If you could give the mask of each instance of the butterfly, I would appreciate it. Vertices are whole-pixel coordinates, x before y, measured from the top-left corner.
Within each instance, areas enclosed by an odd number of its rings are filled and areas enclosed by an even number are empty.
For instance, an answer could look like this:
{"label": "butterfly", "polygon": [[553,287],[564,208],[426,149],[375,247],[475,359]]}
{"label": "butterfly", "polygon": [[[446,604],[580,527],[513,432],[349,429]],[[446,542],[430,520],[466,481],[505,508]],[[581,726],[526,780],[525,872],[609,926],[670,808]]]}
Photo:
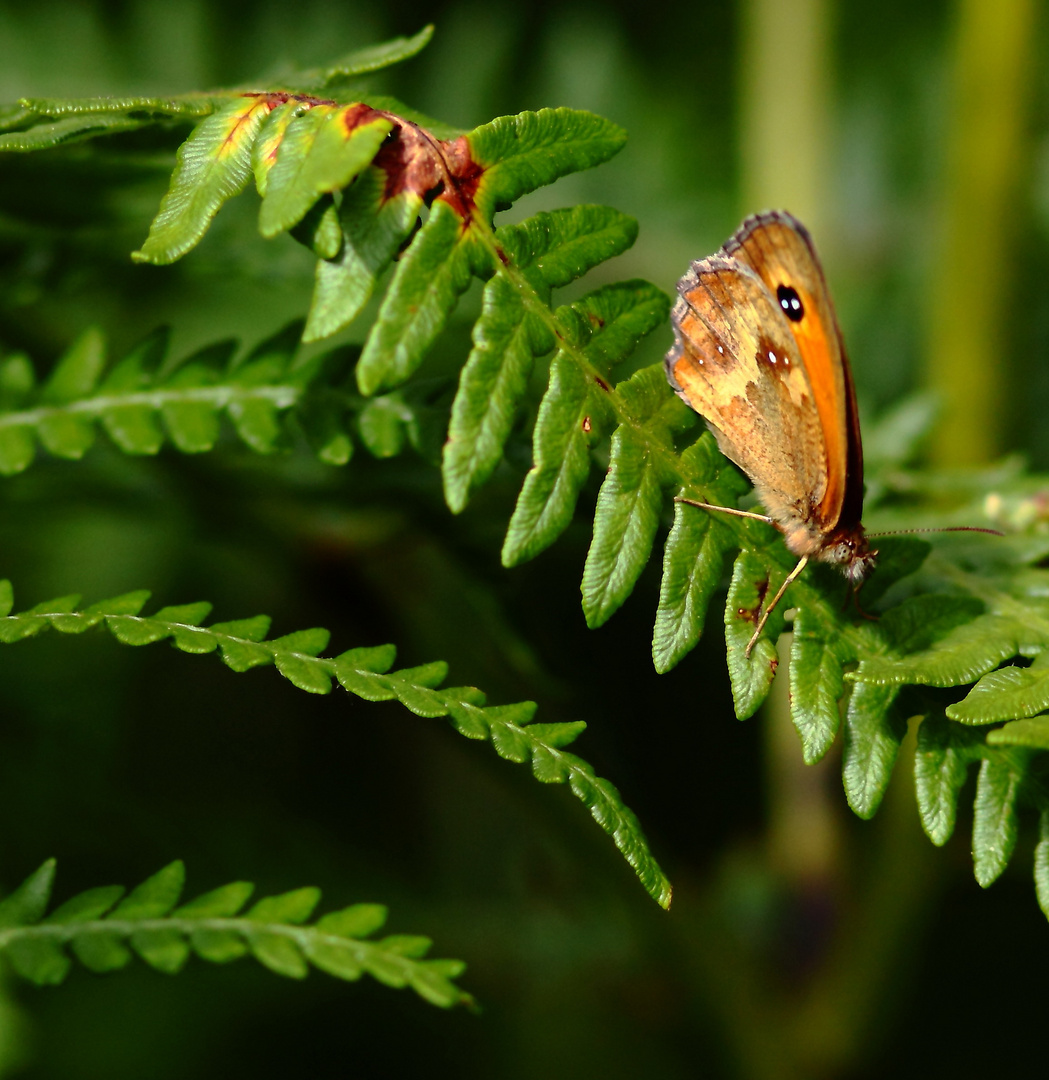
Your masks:
{"label": "butterfly", "polygon": [[761,615],[744,655],[748,656],[781,597],[811,560],[837,565],[855,588],[872,568],[877,552],[871,549],[862,525],[863,479],[862,446],[852,377],[828,287],[811,237],[805,227],[786,211],[772,211],[748,217],[718,253],[693,263],[677,287],[680,297],[671,313],[676,342],[664,360],[667,377],[677,394],[705,419],[722,452],[748,475],[768,515],[697,503],[693,505],[764,520],[782,531],[786,547],[800,559]]}

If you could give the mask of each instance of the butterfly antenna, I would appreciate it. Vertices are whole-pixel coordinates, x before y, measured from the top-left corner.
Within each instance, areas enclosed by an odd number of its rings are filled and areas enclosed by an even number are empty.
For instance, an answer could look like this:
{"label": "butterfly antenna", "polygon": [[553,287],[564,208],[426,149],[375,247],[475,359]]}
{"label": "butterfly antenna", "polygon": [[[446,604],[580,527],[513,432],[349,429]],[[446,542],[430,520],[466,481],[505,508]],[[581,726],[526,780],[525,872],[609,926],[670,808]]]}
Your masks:
{"label": "butterfly antenna", "polygon": [[760,618],[753,634],[745,649],[745,657],[749,659],[752,650],[763,630],[769,618],[790,585],[796,580],[807,564],[809,556],[803,556],[782,584],[770,603],[766,607]]}
{"label": "butterfly antenna", "polygon": [[936,533],[965,531],[982,533],[1001,537],[1006,536],[1004,532],[990,528],[970,526],[956,526],[954,527],[945,527],[915,528],[874,533],[865,533],[869,538],[921,533]]}

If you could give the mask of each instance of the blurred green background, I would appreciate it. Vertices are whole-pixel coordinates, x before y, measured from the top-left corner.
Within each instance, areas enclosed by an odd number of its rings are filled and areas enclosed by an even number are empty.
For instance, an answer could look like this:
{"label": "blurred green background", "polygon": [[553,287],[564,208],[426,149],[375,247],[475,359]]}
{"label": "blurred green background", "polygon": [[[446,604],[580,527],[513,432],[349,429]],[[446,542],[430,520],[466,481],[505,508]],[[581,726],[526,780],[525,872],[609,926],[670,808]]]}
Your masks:
{"label": "blurred green background", "polygon": [[[329,469],[303,457],[257,458],[231,440],[212,455],[127,459],[100,442],[81,463],[44,460],[2,486],[1,567],[23,605],[75,590],[92,599],[147,586],[160,604],[212,599],[219,620],[271,613],[275,633],[324,624],[336,650],[394,640],[406,665],[447,658],[453,682],[480,685],[494,702],[536,698],[542,720],[587,720],[579,751],[620,788],[677,888],[671,913],[660,911],[573,797],[401,707],[303,695],[268,670],[237,677],[216,662],[161,647],[130,651],[101,636],[43,638],[0,650],[0,881],[9,889],[50,854],[59,857],[59,896],[111,881],[133,884],[176,856],[187,860],[190,894],[239,878],[270,892],[317,883],[331,908],[366,899],[391,905],[391,930],[433,935],[436,955],[462,957],[482,1014],[442,1013],[406,993],[314,975],[298,986],[242,962],[225,970],[197,963],[173,980],[139,967],[102,980],[79,969],[56,991],[10,985],[0,1024],[6,1075],[45,1078],[352,1076],[775,1078],[1015,1074],[1042,1061],[1049,932],[1029,884],[1030,837],[1003,879],[983,894],[971,877],[966,818],[941,852],[921,836],[905,758],[878,818],[862,824],[846,810],[835,759],[806,770],[780,704],[745,726],[733,720],[717,616],[699,649],[668,676],[655,676],[648,653],[660,568],[651,565],[625,608],[600,632],[585,630],[577,586],[590,534],[585,513],[551,551],[513,572],[499,567],[498,549],[529,454],[525,430],[505,467],[459,519],[444,508],[437,471],[411,453]],[[781,204],[809,221],[833,285],[865,416],[920,388],[938,393],[943,415],[928,452],[940,464],[979,462],[1020,450],[1040,469],[1049,465],[1049,160],[1046,13],[1034,1],[788,0],[679,4],[315,2],[42,2],[0,4],[0,97],[181,92],[253,81],[435,22],[431,47],[374,85],[465,129],[504,113],[559,104],[595,110],[625,126],[631,141],[612,163],[528,196],[512,215],[588,200],[610,204],[640,219],[639,243],[585,283],[644,276],[670,291],[690,260],[715,250],[748,212]],[[232,334],[250,345],[307,310],[313,261],[287,237],[265,243],[255,231],[253,194],[227,205],[201,247],[172,268],[132,266],[185,131],[0,160],[0,350],[24,349],[46,366],[89,321],[102,325],[118,354],[160,322],[172,323],[176,354]],[[431,374],[453,371],[467,353],[476,286],[430,364]],[[643,346],[636,363],[655,362],[670,344],[669,327]]]}

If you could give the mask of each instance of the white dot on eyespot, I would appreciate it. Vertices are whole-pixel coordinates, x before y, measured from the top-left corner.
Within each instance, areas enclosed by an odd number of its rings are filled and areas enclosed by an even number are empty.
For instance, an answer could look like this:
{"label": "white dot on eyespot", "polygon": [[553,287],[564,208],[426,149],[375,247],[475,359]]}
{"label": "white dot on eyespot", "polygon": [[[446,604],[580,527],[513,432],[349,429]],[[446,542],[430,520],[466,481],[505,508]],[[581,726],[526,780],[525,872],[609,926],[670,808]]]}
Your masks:
{"label": "white dot on eyespot", "polygon": [[777,362],[777,358],[774,352],[770,350],[768,353],[768,358],[771,363],[774,364]]}
{"label": "white dot on eyespot", "polygon": [[724,350],[722,346],[718,345],[717,348],[718,348],[718,352],[722,354],[724,353]]}

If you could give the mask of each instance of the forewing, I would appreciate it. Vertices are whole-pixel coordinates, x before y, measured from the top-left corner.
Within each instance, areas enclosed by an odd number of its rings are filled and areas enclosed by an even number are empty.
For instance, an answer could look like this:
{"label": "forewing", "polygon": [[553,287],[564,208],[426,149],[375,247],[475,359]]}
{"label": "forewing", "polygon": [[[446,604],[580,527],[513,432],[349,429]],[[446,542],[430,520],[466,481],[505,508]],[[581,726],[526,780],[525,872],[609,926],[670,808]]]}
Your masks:
{"label": "forewing", "polygon": [[825,527],[859,524],[863,494],[862,455],[854,393],[849,368],[831,297],[810,234],[799,221],[783,211],[774,211],[748,218],[724,247],[724,253],[754,269],[775,301],[781,286],[795,290],[801,305],[800,318],[785,321],[796,343],[811,386],[827,457],[828,481],[816,514]]}
{"label": "forewing", "polygon": [[824,498],[827,471],[820,425],[806,371],[785,316],[753,269],[732,258],[719,254],[695,263],[677,285],[680,296],[672,315],[677,339],[666,361],[668,377],[681,397],[707,420],[723,452],[749,475],[769,513],[782,523],[812,518],[812,507]]}

